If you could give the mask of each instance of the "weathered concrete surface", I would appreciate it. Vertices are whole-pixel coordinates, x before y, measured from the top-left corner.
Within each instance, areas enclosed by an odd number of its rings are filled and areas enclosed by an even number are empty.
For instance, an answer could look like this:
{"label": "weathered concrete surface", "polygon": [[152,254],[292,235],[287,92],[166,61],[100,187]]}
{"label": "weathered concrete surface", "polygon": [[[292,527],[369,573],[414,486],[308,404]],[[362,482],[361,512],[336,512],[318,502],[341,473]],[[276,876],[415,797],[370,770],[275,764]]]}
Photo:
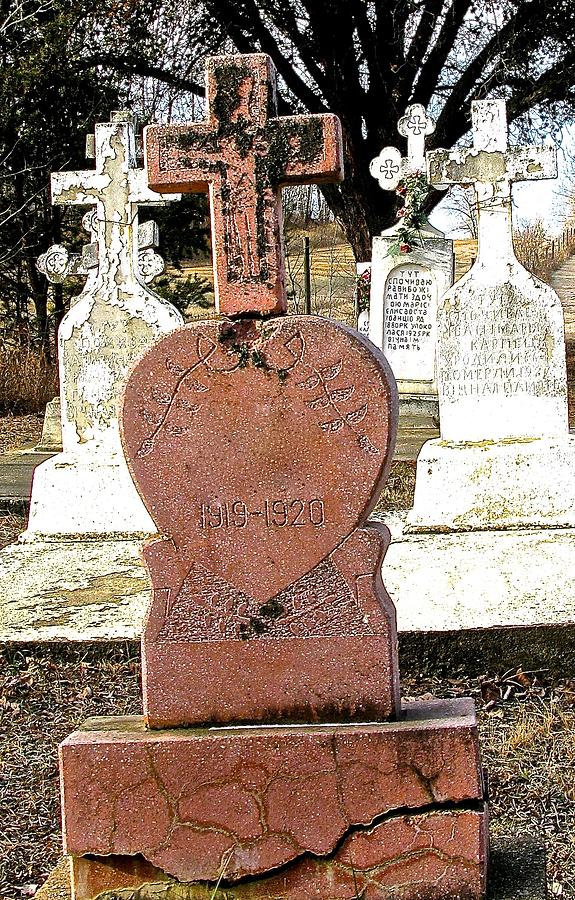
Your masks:
{"label": "weathered concrete surface", "polygon": [[[575,529],[543,529],[491,532],[401,535],[402,517],[397,515],[384,519],[394,534],[383,569],[383,579],[397,609],[401,645],[407,647],[436,635],[440,644],[455,635],[459,660],[475,653],[467,647],[489,641],[495,646],[510,649],[514,642],[526,651],[533,638],[520,639],[522,634],[535,633],[538,660],[554,665],[561,626],[572,625],[575,633]],[[150,594],[148,577],[139,557],[138,541],[97,542],[88,540],[80,543],[47,541],[24,545],[11,545],[0,552],[0,640],[22,642],[72,640],[76,641],[137,640],[141,636],[143,617]],[[575,660],[575,644],[567,654]],[[500,651],[492,653],[496,663]]]}
{"label": "weathered concrete surface", "polygon": [[397,609],[399,631],[440,632],[452,630],[575,623],[575,529],[523,529],[519,530],[405,534],[402,529],[405,516],[397,514],[383,518],[392,531],[392,540],[382,569],[383,579]]}
{"label": "weathered concrete surface", "polygon": [[79,541],[50,541],[11,545],[0,552],[0,641],[114,640],[139,638],[141,632],[143,616],[150,596],[148,577],[140,561],[140,541]]}
{"label": "weathered concrete surface", "polygon": [[19,450],[5,453],[0,456],[0,512],[25,513],[29,507],[29,503],[32,479],[36,466],[50,458],[54,454],[43,452],[38,452],[34,450]]}

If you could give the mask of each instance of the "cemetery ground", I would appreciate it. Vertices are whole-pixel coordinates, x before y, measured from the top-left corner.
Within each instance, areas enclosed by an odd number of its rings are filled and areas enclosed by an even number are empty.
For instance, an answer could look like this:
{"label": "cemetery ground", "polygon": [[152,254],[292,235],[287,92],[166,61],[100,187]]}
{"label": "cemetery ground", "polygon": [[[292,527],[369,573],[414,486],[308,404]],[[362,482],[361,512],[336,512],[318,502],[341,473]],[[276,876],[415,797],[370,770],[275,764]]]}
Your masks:
{"label": "cemetery ground", "polygon": [[[5,900],[32,897],[61,856],[57,745],[87,716],[140,714],[139,651],[138,644],[104,643],[98,645],[8,646],[0,651],[0,854],[0,896]],[[483,761],[489,775],[493,835],[517,840],[546,837],[549,897],[575,898],[575,679],[574,673],[518,672],[512,658],[502,660],[500,671],[484,671],[480,659],[470,660],[465,669],[418,672],[402,663],[402,693],[405,698],[474,696],[480,721]],[[404,508],[411,506],[415,473],[411,464],[396,461],[379,509]],[[0,443],[4,450],[35,443],[40,435],[41,419],[34,416],[0,418]],[[25,526],[25,517],[9,515],[0,518],[0,547],[12,541]]]}
{"label": "cemetery ground", "polygon": [[[0,649],[0,897],[15,900],[33,896],[61,855],[57,745],[87,716],[140,714],[139,651],[137,644],[102,643],[97,645],[13,645]],[[478,705],[483,761],[489,775],[493,835],[520,841],[529,837],[546,839],[550,897],[575,897],[575,672],[517,671],[512,658],[502,659],[500,671],[486,671],[480,659],[470,659],[464,669],[420,671],[402,661],[402,693],[405,698],[454,697],[473,695]],[[333,273],[333,265],[345,267],[348,261],[329,251],[336,261],[325,274],[317,268],[313,280],[312,310],[351,322],[353,314],[349,288],[351,273]],[[407,462],[395,462],[378,510],[410,508],[413,498],[414,466]],[[31,415],[0,418],[0,451],[20,448],[38,442],[42,419]],[[26,526],[25,516],[0,515],[0,547],[10,543]],[[575,352],[568,346],[569,384],[572,391]]]}

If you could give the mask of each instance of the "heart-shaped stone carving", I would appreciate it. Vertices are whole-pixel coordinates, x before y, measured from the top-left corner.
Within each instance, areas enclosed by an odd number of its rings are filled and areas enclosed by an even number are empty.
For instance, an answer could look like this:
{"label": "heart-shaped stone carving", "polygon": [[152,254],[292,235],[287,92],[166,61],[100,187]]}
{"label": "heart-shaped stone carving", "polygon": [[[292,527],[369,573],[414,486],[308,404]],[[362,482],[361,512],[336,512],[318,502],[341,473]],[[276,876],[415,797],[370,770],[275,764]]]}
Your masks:
{"label": "heart-shaped stone carving", "polygon": [[384,357],[355,332],[322,318],[295,316],[267,321],[211,321],[191,324],[161,339],[137,364],[126,385],[121,436],[134,481],[161,534],[172,540],[180,558],[186,557],[263,603],[306,574],[334,550],[366,518],[377,498],[385,477],[394,434],[391,426],[395,387]]}

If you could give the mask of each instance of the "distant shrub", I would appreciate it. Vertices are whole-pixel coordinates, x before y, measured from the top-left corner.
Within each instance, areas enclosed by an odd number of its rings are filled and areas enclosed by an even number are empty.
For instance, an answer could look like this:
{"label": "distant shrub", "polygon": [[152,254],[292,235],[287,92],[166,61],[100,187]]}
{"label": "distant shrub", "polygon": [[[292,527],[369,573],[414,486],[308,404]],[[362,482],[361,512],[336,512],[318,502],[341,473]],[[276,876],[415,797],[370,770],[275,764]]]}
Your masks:
{"label": "distant shrub", "polygon": [[43,354],[37,350],[27,346],[5,345],[0,347],[0,414],[13,413],[35,413],[43,411],[47,402],[53,398],[58,392],[57,368],[55,363],[48,362]]}
{"label": "distant shrub", "polygon": [[214,298],[212,284],[195,274],[182,279],[164,277],[155,282],[154,289],[159,295],[174,305],[186,319],[194,316],[194,306],[203,309],[208,309],[214,305]]}

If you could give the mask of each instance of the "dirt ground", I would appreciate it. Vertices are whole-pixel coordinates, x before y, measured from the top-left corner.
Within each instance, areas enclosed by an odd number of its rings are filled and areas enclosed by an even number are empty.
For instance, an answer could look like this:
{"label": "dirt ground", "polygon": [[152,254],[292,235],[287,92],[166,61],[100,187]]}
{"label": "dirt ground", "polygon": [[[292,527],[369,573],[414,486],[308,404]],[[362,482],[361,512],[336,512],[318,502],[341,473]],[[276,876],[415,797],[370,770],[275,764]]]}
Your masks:
{"label": "dirt ground", "polygon": [[[141,711],[139,680],[139,648],[135,645],[106,645],[94,646],[0,647],[0,897],[9,900],[32,898],[60,856],[57,744],[87,716],[136,714]],[[554,681],[545,673],[524,673],[513,668],[513,659],[502,660],[501,669],[471,680],[464,671],[453,671],[452,677],[439,679],[427,673],[403,672],[403,694],[406,699],[471,695],[476,699],[481,733],[483,760],[489,774],[492,832],[496,836],[533,837],[547,842],[549,896],[575,899],[575,676],[570,671]],[[409,507],[413,490],[414,466],[408,463],[395,463],[386,492],[377,508]],[[0,421],[0,447],[5,450],[36,443],[42,420],[28,416]],[[10,543],[25,526],[25,518],[13,516],[0,517],[0,546]]]}

